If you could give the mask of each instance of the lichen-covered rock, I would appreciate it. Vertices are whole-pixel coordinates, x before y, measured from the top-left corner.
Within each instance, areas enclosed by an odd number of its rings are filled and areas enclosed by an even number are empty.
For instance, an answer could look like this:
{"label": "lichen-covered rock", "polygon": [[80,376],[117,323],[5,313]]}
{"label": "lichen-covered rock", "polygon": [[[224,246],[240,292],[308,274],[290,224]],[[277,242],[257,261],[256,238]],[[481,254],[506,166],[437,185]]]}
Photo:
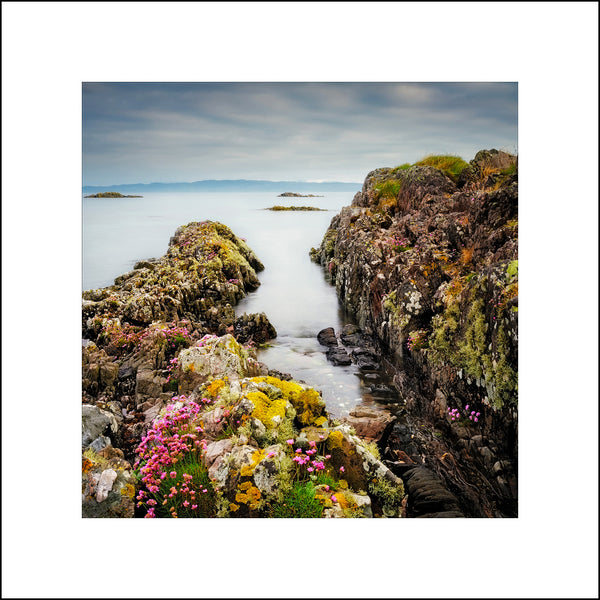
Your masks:
{"label": "lichen-covered rock", "polygon": [[[138,505],[146,511],[145,516],[178,516],[279,517],[328,516],[325,512],[337,503],[342,508],[332,516],[355,517],[374,516],[371,500],[375,502],[376,516],[383,516],[378,485],[385,487],[394,502],[402,497],[402,484],[374,454],[374,450],[345,428],[331,428],[323,400],[318,391],[294,381],[282,380],[272,376],[245,376],[239,362],[224,360],[218,377],[213,374],[195,387],[189,396],[180,395],[158,413],[138,448],[139,459],[136,464],[144,482],[138,496]],[[234,353],[242,347],[229,335],[210,340],[210,350],[202,356]],[[179,493],[188,494],[189,501],[170,504],[170,499]],[[198,494],[211,501],[199,509]]]}
{"label": "lichen-covered rock", "polygon": [[105,435],[109,437],[116,435],[118,431],[118,422],[114,415],[93,405],[82,405],[82,447],[86,448],[95,440]]}
{"label": "lichen-covered rock", "polygon": [[229,378],[242,378],[252,371],[256,370],[256,363],[250,356],[249,351],[239,344],[230,333],[220,338],[208,335],[201,339],[198,344],[180,352],[178,359],[178,375],[180,391],[185,392],[190,391],[199,385],[226,373]]}
{"label": "lichen-covered rock", "polygon": [[257,344],[263,344],[269,340],[275,338],[277,334],[275,329],[268,319],[265,313],[255,313],[248,315],[245,313],[237,318],[233,326],[233,332],[236,339],[241,343],[245,344],[251,341]]}
{"label": "lichen-covered rock", "polygon": [[380,442],[385,435],[392,427],[397,419],[386,410],[379,407],[358,406],[352,409],[347,417],[342,418],[341,421],[347,424],[355,430],[358,437],[370,442]]}
{"label": "lichen-covered rock", "polygon": [[[458,165],[458,171],[434,166],[436,160],[369,172],[361,193],[332,220],[319,249],[311,252],[312,258],[324,266],[346,310],[353,315],[362,329],[373,332],[381,349],[397,367],[395,382],[412,414],[444,429],[437,390],[444,395],[447,408],[469,406],[472,413],[465,416],[467,428],[475,426],[493,439],[501,456],[513,461],[516,457],[517,424],[518,330],[518,164],[515,156],[495,150],[479,152],[469,165],[460,159],[446,162]],[[476,460],[484,471],[489,467],[490,457],[467,458],[467,450],[463,448],[465,460]],[[446,439],[452,443],[454,423]]]}
{"label": "lichen-covered rock", "polygon": [[88,450],[84,452],[82,459],[82,517],[87,518],[134,518],[135,479],[130,464],[119,456],[119,451],[109,446],[99,453]]}

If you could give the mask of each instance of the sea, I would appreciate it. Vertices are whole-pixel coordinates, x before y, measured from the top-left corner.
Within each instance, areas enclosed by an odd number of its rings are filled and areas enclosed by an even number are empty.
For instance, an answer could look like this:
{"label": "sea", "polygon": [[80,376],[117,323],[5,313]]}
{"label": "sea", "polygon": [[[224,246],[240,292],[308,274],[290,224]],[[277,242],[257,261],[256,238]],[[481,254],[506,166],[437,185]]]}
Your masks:
{"label": "sea", "polygon": [[[179,226],[195,221],[213,220],[225,224],[239,237],[244,238],[266,268],[258,274],[261,286],[247,296],[236,306],[236,314],[264,312],[277,331],[278,336],[259,352],[258,358],[272,368],[291,375],[321,391],[331,415],[335,417],[345,416],[356,405],[374,400],[369,391],[371,382],[356,366],[334,366],[327,360],[324,347],[317,342],[317,332],[331,326],[338,332],[345,324],[354,322],[345,314],[323,268],[309,260],[310,247],[318,247],[333,217],[345,206],[351,204],[354,192],[327,192],[321,197],[279,197],[272,192],[231,193],[227,192],[146,193],[143,198],[83,198],[82,221],[82,290],[112,286],[115,277],[131,270],[137,260],[160,257],[167,251],[169,239]],[[271,211],[265,209],[275,205],[294,206],[307,205],[327,209],[323,211]]]}

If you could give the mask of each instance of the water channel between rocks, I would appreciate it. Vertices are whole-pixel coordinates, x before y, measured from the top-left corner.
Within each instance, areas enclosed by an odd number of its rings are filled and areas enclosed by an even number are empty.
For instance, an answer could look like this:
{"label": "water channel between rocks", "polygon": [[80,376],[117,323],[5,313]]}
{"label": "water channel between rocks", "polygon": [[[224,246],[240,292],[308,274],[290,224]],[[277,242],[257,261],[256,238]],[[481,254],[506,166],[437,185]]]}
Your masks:
{"label": "water channel between rocks", "polygon": [[[261,286],[235,306],[236,314],[265,312],[279,334],[268,347],[259,351],[259,359],[271,368],[287,373],[321,391],[331,415],[337,418],[346,415],[358,404],[382,403],[391,408],[399,399],[393,395],[372,391],[371,387],[389,383],[383,373],[362,371],[356,365],[334,366],[326,357],[326,348],[317,341],[319,330],[332,326],[339,335],[343,326],[353,321],[340,308],[335,289],[327,280],[323,269],[309,260],[310,247],[318,247],[332,218],[352,201],[353,193],[337,192],[314,198],[278,198],[274,193],[150,193],[141,198],[86,198],[83,202],[83,268],[82,289],[110,286],[116,277],[130,270],[137,260],[161,256],[166,252],[169,239],[180,225],[193,221],[211,220],[223,222],[237,235],[245,239],[266,268],[258,274]],[[264,209],[277,204],[289,206],[310,204],[327,210],[321,211],[270,211]]]}

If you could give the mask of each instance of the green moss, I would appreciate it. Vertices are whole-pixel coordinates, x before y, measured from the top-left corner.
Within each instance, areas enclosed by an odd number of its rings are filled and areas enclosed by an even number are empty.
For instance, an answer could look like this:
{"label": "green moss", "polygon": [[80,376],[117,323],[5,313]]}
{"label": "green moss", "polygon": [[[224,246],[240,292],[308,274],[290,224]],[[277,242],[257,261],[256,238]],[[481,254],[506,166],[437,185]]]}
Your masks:
{"label": "green moss", "polygon": [[509,280],[516,277],[518,274],[518,260],[514,260],[509,263],[509,264],[506,270],[506,275]]}
{"label": "green moss", "polygon": [[431,322],[432,328],[432,334],[430,338],[431,357],[438,362],[453,362],[453,347],[455,335],[458,329],[460,315],[459,306],[456,302],[449,305],[446,309],[443,314],[434,316]]}
{"label": "green moss", "polygon": [[509,346],[507,337],[504,326],[500,324],[496,339],[496,346],[498,358],[495,368],[494,378],[495,388],[495,393],[493,399],[495,406],[499,408],[504,405],[510,405],[515,406],[517,403],[517,393],[518,379],[517,375],[510,365],[508,358],[509,352]]}
{"label": "green moss", "polygon": [[398,179],[388,179],[378,183],[374,187],[374,196],[380,210],[391,210],[396,206],[398,197],[402,186],[402,180]]}
{"label": "green moss", "polygon": [[487,324],[483,310],[483,299],[477,298],[471,305],[470,309],[467,316],[467,328],[465,332],[464,340],[459,347],[459,353],[461,357],[463,365],[467,374],[476,379],[482,378],[486,371],[485,367],[491,366],[491,362],[489,358],[486,354],[486,348]]}
{"label": "green moss", "polygon": [[453,155],[430,155],[415,163],[418,166],[430,166],[438,169],[442,171],[451,179],[456,182],[463,170],[470,165],[460,157]]}
{"label": "green moss", "polygon": [[369,494],[375,497],[380,502],[384,509],[392,512],[397,513],[401,507],[401,504],[405,494],[403,484],[400,480],[398,485],[394,485],[385,479],[381,478],[376,478],[369,482],[368,487]]}

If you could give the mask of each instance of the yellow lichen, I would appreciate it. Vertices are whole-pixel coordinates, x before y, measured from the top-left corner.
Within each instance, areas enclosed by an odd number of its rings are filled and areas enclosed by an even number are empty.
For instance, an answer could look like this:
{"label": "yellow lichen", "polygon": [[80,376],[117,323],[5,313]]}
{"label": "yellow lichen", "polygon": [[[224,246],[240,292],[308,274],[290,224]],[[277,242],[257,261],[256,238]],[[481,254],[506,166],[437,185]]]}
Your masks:
{"label": "yellow lichen", "polygon": [[132,499],[135,494],[135,489],[133,485],[131,484],[127,484],[122,488],[121,489],[121,495],[130,497]]}
{"label": "yellow lichen", "polygon": [[344,437],[341,431],[331,431],[327,441],[330,449],[341,448]]}
{"label": "yellow lichen", "polygon": [[251,508],[256,508],[259,501],[261,497],[261,493],[259,489],[252,485],[252,483],[248,481],[243,483],[238,486],[238,490],[236,494],[235,500],[241,504],[247,504]]}
{"label": "yellow lichen", "polygon": [[258,463],[264,458],[264,450],[258,450],[253,453],[252,458],[252,464],[242,466],[240,470],[240,476],[252,476],[255,468]]}
{"label": "yellow lichen", "polygon": [[216,379],[207,385],[205,392],[208,395],[214,398],[225,384],[225,382],[221,379]]}
{"label": "yellow lichen", "polygon": [[259,391],[249,392],[246,396],[254,405],[252,416],[259,420],[269,429],[275,428],[276,424],[273,420],[276,417],[280,417],[282,421],[285,418],[287,401],[283,398],[272,400],[265,394]]}

